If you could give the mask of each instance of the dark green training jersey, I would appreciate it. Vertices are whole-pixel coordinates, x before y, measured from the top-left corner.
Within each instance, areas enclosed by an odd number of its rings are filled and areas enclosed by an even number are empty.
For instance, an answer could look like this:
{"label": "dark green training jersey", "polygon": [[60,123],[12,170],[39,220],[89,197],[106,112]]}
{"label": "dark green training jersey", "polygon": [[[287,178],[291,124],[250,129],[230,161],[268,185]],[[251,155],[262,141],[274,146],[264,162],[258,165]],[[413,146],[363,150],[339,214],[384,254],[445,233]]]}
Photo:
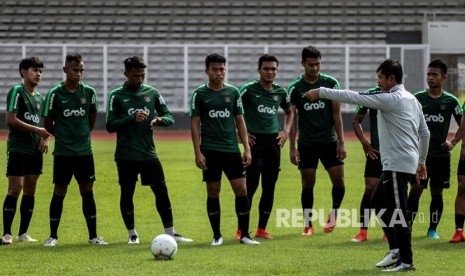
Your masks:
{"label": "dark green training jersey", "polygon": [[[365,115],[369,110],[369,114],[370,136],[370,141],[371,147],[377,150],[379,150],[379,137],[378,132],[377,115],[377,111],[376,109],[368,108],[364,106],[358,105],[356,109],[356,114],[361,114]],[[378,86],[366,90],[365,93],[370,93],[376,91],[380,89]]]}
{"label": "dark green training jersey", "polygon": [[[44,104],[44,100],[40,93],[36,92],[32,95],[27,91],[23,84],[17,84],[8,92],[7,99],[7,112],[16,113],[16,118],[30,125],[39,126],[42,120]],[[41,138],[38,134],[30,132],[23,132],[9,127],[9,132],[7,146],[7,152],[19,152],[29,154],[37,152],[38,145]]]}
{"label": "dark green training jersey", "polygon": [[200,117],[201,123],[200,132],[201,130],[201,149],[212,150],[226,152],[240,152],[237,140],[235,121],[235,115],[244,114],[239,91],[236,87],[224,83],[224,88],[219,91],[215,91],[209,88],[204,84],[194,90],[191,98],[190,113],[190,117]]}
{"label": "dark green training jersey", "polygon": [[44,114],[45,117],[50,116],[54,118],[55,126],[54,130],[55,142],[54,155],[63,155],[67,156],[82,155],[88,155],[92,154],[90,135],[90,129],[89,114],[97,112],[98,106],[95,89],[82,82],[81,81],[76,92],[72,93],[67,90],[62,82],[50,90],[46,98]]}
{"label": "dark green training jersey", "polygon": [[[162,126],[168,126],[173,124],[174,120],[163,98],[157,89],[148,85],[143,84],[137,89],[129,87],[126,83],[110,92],[106,109],[106,127],[109,132],[117,132],[117,143],[115,153],[115,160],[147,160],[157,158],[153,135],[153,131],[150,125],[155,116],[156,110],[158,117],[162,118]],[[146,120],[142,122],[135,122],[135,113],[140,111],[144,112],[148,115]]]}
{"label": "dark green training jersey", "polygon": [[246,123],[247,129],[249,133],[266,134],[272,134],[277,133],[281,130],[278,118],[278,112],[279,106],[286,111],[290,106],[290,99],[285,89],[281,86],[274,83],[271,90],[265,90],[257,80],[244,84],[240,89],[241,97],[244,110],[244,118]]}
{"label": "dark green training jersey", "polygon": [[414,94],[422,106],[423,113],[430,133],[430,140],[428,154],[428,158],[446,156],[450,155],[450,151],[445,150],[441,148],[441,144],[446,141],[450,126],[451,118],[453,116],[459,125],[460,124],[462,113],[462,109],[459,100],[453,95],[445,91],[442,94],[439,98],[433,98],[427,94],[429,90],[425,89]]}
{"label": "dark green training jersey", "polygon": [[298,144],[315,145],[327,144],[336,141],[337,139],[333,118],[332,101],[325,99],[318,99],[316,102],[301,98],[303,94],[310,90],[322,87],[338,89],[340,88],[338,81],[334,78],[321,72],[317,83],[312,84],[304,80],[303,75],[300,76],[289,85],[288,89],[291,100],[291,104],[296,106],[298,118]]}

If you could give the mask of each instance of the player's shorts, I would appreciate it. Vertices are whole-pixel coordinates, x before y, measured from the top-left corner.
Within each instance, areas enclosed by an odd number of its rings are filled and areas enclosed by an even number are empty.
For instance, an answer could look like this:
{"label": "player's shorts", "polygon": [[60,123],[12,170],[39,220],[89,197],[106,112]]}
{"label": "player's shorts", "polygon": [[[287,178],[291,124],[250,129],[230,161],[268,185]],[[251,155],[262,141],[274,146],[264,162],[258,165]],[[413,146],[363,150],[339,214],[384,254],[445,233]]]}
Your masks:
{"label": "player's shorts", "polygon": [[203,171],[203,181],[208,183],[211,182],[216,182],[221,180],[223,170],[229,180],[232,180],[246,177],[246,171],[242,163],[242,158],[239,152],[235,153],[215,151],[202,149],[201,151],[204,156],[206,160],[206,165],[207,169]]}
{"label": "player's shorts", "polygon": [[119,181],[119,185],[125,185],[130,184],[132,185],[138,181],[138,176],[140,173],[141,181],[141,185],[146,185],[165,184],[165,178],[163,169],[161,164],[158,158],[155,158],[147,160],[118,160],[116,161],[118,173]]}
{"label": "player's shorts", "polygon": [[459,158],[457,173],[457,175],[461,175],[465,176],[465,161],[464,161]]}
{"label": "player's shorts", "polygon": [[369,177],[370,178],[380,178],[380,177],[382,173],[382,165],[380,157],[378,155],[378,159],[373,159],[370,157],[366,157],[365,169],[364,176],[365,178]]}
{"label": "player's shorts", "polygon": [[451,156],[443,156],[445,157],[427,158],[426,162],[427,174],[427,179],[420,181],[420,184],[426,189],[428,186],[428,181],[432,187],[443,188],[445,189],[450,188],[450,170]]}
{"label": "player's shorts", "polygon": [[331,143],[323,145],[312,145],[298,144],[298,150],[300,158],[299,169],[317,169],[318,165],[318,161],[320,160],[326,170],[332,167],[339,166],[345,164],[337,158],[337,141]]}
{"label": "player's shorts", "polygon": [[57,185],[69,185],[74,174],[74,176],[78,184],[92,183],[96,180],[95,176],[95,172],[93,156],[91,153],[91,155],[75,156],[54,155],[53,172],[53,182]]}
{"label": "player's shorts", "polygon": [[14,176],[37,175],[41,175],[43,166],[43,154],[39,152],[31,154],[22,153],[18,152],[8,152],[7,159],[7,169],[6,176]]}
{"label": "player's shorts", "polygon": [[278,135],[277,133],[271,134],[258,134],[250,133],[255,136],[255,144],[251,147],[252,161],[252,165],[262,167],[264,163],[268,164],[266,168],[271,168],[274,170],[280,170],[281,150],[280,146],[278,144],[278,140],[276,139]]}

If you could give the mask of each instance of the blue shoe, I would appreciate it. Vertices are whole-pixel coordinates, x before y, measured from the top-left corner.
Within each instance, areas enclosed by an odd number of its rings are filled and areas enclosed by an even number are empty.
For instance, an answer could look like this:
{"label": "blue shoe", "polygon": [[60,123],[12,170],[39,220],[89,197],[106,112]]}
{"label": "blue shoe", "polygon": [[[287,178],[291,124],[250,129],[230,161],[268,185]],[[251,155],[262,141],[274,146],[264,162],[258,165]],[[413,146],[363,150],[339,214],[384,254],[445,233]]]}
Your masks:
{"label": "blue shoe", "polygon": [[435,230],[429,229],[427,233],[427,237],[434,239],[439,239],[439,235],[438,234]]}

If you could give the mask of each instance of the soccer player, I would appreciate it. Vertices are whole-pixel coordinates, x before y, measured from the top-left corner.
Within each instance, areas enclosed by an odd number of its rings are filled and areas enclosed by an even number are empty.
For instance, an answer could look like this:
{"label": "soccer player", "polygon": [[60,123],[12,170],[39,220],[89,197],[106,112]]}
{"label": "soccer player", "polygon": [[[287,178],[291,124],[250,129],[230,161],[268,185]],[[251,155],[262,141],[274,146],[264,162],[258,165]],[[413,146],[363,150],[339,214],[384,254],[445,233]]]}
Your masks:
{"label": "soccer player", "polygon": [[162,166],[156,154],[153,133],[153,128],[173,125],[174,119],[158,90],[151,86],[144,84],[146,65],[141,57],[133,56],[124,60],[126,82],[111,92],[108,100],[106,114],[106,130],[111,133],[117,132],[117,140],[115,157],[118,173],[120,189],[120,211],[128,233],[128,244],[139,244],[139,237],[135,228],[134,209],[133,198],[139,173],[143,185],[149,186],[155,196],[156,208],[161,218],[166,234],[173,236],[177,242],[192,242],[192,240],[175,233],[171,206]]}
{"label": "soccer player", "polygon": [[42,127],[40,127],[44,104],[44,100],[40,93],[35,90],[41,80],[44,66],[43,62],[37,57],[29,57],[21,60],[19,66],[19,73],[24,82],[14,86],[8,93],[7,98],[6,122],[9,128],[9,132],[7,144],[7,163],[8,191],[3,204],[3,236],[0,241],[0,245],[8,245],[12,243],[12,233],[11,228],[16,210],[17,202],[22,190],[23,193],[20,208],[21,220],[18,235],[15,241],[24,242],[36,242],[37,240],[30,237],[27,232],[33,214],[35,199],[35,192],[38,179],[42,172],[43,158],[43,153],[48,151],[48,139],[51,135]]}
{"label": "soccer player", "polygon": [[359,93],[351,91],[326,88],[314,89],[307,92],[303,97],[313,101],[319,98],[326,98],[348,103],[357,104],[378,110],[378,122],[380,150],[383,172],[371,198],[371,205],[381,217],[381,224],[388,239],[390,250],[383,260],[377,263],[377,267],[393,267],[382,270],[388,272],[415,270],[411,245],[411,231],[407,219],[407,187],[412,178],[427,179],[427,170],[425,165],[430,135],[422,110],[421,104],[410,92],[406,91],[402,83],[403,73],[401,64],[395,60],[387,59],[376,70],[381,91],[370,93]]}
{"label": "soccer player", "polygon": [[84,64],[82,56],[78,53],[67,54],[63,70],[67,78],[50,90],[46,98],[44,114],[45,118],[45,128],[55,136],[55,142],[53,166],[53,177],[54,189],[49,211],[50,223],[50,236],[43,245],[49,247],[58,246],[58,229],[63,208],[63,202],[73,175],[77,181],[82,199],[82,209],[87,225],[90,244],[104,245],[109,244],[97,235],[96,206],[93,193],[93,184],[95,180],[95,170],[91,144],[90,133],[94,127],[98,106],[95,89],[81,81],[84,71]]}
{"label": "soccer player", "polygon": [[[214,237],[211,246],[218,246],[224,244],[220,229],[220,194],[222,171],[226,174],[235,195],[235,207],[241,233],[240,242],[245,244],[258,245],[257,241],[251,239],[248,232],[249,226],[250,208],[246,185],[246,172],[245,168],[251,164],[251,152],[248,140],[239,89],[224,82],[226,71],[226,58],[218,54],[211,54],[206,57],[205,62],[206,67],[205,72],[208,77],[208,82],[195,89],[192,94],[190,107],[191,127],[191,133],[197,167],[203,171],[203,179],[206,183],[207,193],[207,211]],[[236,128],[244,149],[242,158],[237,140]]]}
{"label": "soccer player", "polygon": [[313,46],[303,47],[301,64],[304,69],[304,74],[291,83],[288,89],[291,99],[292,110],[298,119],[298,148],[295,147],[297,132],[294,120],[289,137],[291,163],[299,167],[302,183],[301,201],[304,214],[304,229],[302,235],[306,236],[314,234],[311,211],[313,207],[314,195],[314,188],[316,180],[316,170],[320,159],[328,173],[332,184],[332,209],[324,226],[324,232],[328,233],[333,231],[336,223],[337,210],[341,205],[345,194],[343,161],[346,156],[343,133],[343,128],[339,102],[323,99],[313,102],[301,97],[310,89],[324,87],[339,88],[339,83],[335,78],[320,72],[321,60],[321,53],[319,49]]}
{"label": "soccer player", "polygon": [[424,189],[428,188],[428,181],[430,184],[430,192],[431,196],[430,211],[430,223],[427,233],[427,237],[439,240],[439,236],[436,230],[441,218],[444,204],[442,194],[444,189],[450,188],[450,170],[451,156],[450,152],[461,138],[460,132],[458,130],[452,141],[447,140],[452,116],[460,126],[462,115],[462,109],[459,100],[451,94],[443,90],[443,85],[447,78],[447,65],[441,60],[434,60],[429,63],[427,70],[427,80],[428,88],[414,94],[422,106],[423,111],[431,136],[426,164],[428,175],[426,179],[421,180],[419,184],[413,185],[408,198],[407,211],[409,216],[410,224],[413,226],[414,219],[419,207],[420,197]]}
{"label": "soccer player", "polygon": [[[456,197],[455,202],[455,224],[456,230],[453,236],[448,242],[453,243],[465,242],[465,237],[463,232],[465,217],[465,144],[462,138],[462,144],[458,166],[457,174],[458,182],[458,188]],[[461,125],[459,129],[461,137],[465,137],[465,116],[462,116]],[[463,105],[464,109],[465,109],[465,104]]]}
{"label": "soccer player", "polygon": [[[259,205],[259,214],[258,227],[255,233],[255,238],[272,239],[266,228],[273,206],[275,186],[277,181],[280,169],[281,149],[288,138],[293,119],[293,115],[287,91],[281,86],[274,82],[278,74],[278,68],[279,62],[276,56],[265,54],[259,57],[257,70],[259,74],[259,80],[252,81],[244,85],[240,88],[243,107],[244,109],[244,119],[247,127],[249,144],[251,148],[252,160],[251,165],[246,168],[247,176],[247,193],[251,207],[253,197],[258,187],[261,178],[262,193]],[[280,125],[278,119],[278,108],[284,109],[285,117],[284,129],[280,131]],[[240,238],[241,234],[240,229],[236,238]]]}

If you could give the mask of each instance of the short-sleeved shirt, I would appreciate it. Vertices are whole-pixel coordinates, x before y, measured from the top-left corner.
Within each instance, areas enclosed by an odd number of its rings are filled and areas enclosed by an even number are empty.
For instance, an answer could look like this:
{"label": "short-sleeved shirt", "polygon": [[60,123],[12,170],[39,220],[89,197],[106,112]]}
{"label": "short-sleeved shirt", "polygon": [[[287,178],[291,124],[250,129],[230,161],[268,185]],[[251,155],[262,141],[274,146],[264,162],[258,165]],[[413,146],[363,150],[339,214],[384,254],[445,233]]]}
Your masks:
{"label": "short-sleeved shirt", "polygon": [[244,113],[241,101],[239,90],[235,87],[225,83],[223,89],[216,91],[209,88],[206,84],[202,85],[194,90],[190,102],[190,117],[200,117],[201,124],[200,128],[201,134],[201,143],[200,148],[202,149],[226,152],[240,152],[237,140],[235,121],[235,116]]}
{"label": "short-sleeved shirt", "polygon": [[261,86],[260,81],[256,80],[243,85],[240,90],[244,112],[244,118],[246,123],[247,129],[249,133],[268,134],[278,133],[281,129],[278,118],[278,110],[280,107],[284,110],[290,109],[290,99],[285,88],[277,84],[273,83],[271,90],[266,90]]}
{"label": "short-sleeved shirt", "polygon": [[[7,99],[7,105],[6,112],[16,113],[16,118],[27,124],[35,126],[39,126],[42,120],[44,105],[44,100],[41,94],[36,91],[32,94],[27,91],[23,84],[17,84],[8,92]],[[41,138],[38,134],[31,132],[25,132],[17,130],[13,128],[9,128],[9,132],[7,146],[7,152],[17,152],[29,154],[36,153]]]}
{"label": "short-sleeved shirt", "polygon": [[319,99],[316,101],[312,101],[308,99],[303,99],[301,95],[312,89],[323,87],[338,89],[340,88],[338,81],[334,78],[321,72],[318,81],[312,84],[304,80],[303,75],[300,76],[289,85],[288,90],[291,100],[291,104],[296,106],[298,118],[298,130],[299,134],[298,143],[301,144],[311,145],[328,144],[337,140],[333,117],[332,102],[331,100],[323,99]]}
{"label": "short-sleeved shirt", "polygon": [[450,151],[441,148],[441,144],[447,141],[452,115],[459,125],[460,124],[462,113],[462,108],[460,102],[455,96],[448,92],[444,91],[441,96],[437,98],[433,98],[428,94],[428,90],[424,89],[414,94],[422,106],[423,113],[430,133],[430,139],[428,153],[428,158],[440,157],[442,156],[450,156]]}
{"label": "short-sleeved shirt", "polygon": [[[140,161],[153,159],[157,157],[153,135],[153,131],[150,125],[151,121],[155,118],[155,110],[158,116],[162,118],[162,126],[172,125],[174,121],[172,116],[163,98],[157,89],[151,86],[144,84],[137,88],[131,88],[125,84],[111,91],[108,100],[106,111],[106,118],[107,130],[117,131],[117,143],[115,153],[115,160],[125,160]],[[142,122],[135,122],[135,113],[140,111],[144,112],[148,115],[146,120]]]}
{"label": "short-sleeved shirt", "polygon": [[97,113],[98,105],[97,98],[95,89],[81,81],[76,92],[71,93],[65,88],[62,82],[50,90],[46,98],[45,104],[44,117],[50,116],[54,118],[55,126],[54,130],[55,142],[54,155],[76,156],[84,155],[88,155],[92,154],[90,135],[90,124],[89,119],[90,113]]}
{"label": "short-sleeved shirt", "polygon": [[[370,141],[371,147],[377,150],[379,150],[379,137],[378,132],[377,115],[377,111],[376,109],[368,108],[364,106],[358,105],[356,109],[356,114],[360,114],[364,115],[368,113],[369,111],[369,115],[370,137]],[[371,93],[380,89],[379,87],[374,87],[369,89],[364,93]]]}

